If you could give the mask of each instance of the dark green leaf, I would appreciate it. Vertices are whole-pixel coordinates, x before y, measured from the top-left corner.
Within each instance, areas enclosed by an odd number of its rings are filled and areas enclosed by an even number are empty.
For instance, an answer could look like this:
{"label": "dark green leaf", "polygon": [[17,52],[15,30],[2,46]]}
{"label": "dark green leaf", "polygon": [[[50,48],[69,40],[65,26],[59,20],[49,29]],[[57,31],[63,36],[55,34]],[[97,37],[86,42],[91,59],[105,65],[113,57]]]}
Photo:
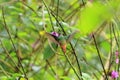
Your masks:
{"label": "dark green leaf", "polygon": [[57,49],[57,44],[53,43],[52,42],[50,47],[49,43],[45,48],[43,53],[44,55],[44,59],[48,59],[52,57],[55,53]]}

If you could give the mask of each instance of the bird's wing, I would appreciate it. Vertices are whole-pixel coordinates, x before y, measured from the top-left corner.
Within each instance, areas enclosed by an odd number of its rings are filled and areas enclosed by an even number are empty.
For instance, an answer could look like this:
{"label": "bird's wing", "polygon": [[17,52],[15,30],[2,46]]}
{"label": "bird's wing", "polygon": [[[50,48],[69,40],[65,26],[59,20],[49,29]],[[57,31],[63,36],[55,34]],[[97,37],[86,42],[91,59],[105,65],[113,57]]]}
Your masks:
{"label": "bird's wing", "polygon": [[59,44],[58,40],[57,42],[57,37],[47,32],[45,34],[49,40],[57,44]]}
{"label": "bird's wing", "polygon": [[66,40],[66,42],[70,42],[72,38],[73,38],[75,34],[79,32],[80,31],[75,30],[77,31],[75,31],[68,36]]}

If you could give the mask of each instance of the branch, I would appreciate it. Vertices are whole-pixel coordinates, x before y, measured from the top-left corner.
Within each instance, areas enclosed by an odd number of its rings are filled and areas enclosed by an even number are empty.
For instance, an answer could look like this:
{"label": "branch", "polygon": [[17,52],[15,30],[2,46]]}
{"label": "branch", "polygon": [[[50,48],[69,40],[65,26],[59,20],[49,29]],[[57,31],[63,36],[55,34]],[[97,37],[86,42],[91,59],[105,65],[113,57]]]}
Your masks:
{"label": "branch", "polygon": [[92,35],[94,42],[98,55],[99,58],[102,65],[103,70],[105,75],[105,79],[108,80],[107,74],[105,70],[104,65],[102,61],[102,59],[98,48],[96,40],[94,34],[92,34]]}
{"label": "branch", "polygon": [[22,63],[18,54],[17,55],[17,50],[13,41],[12,37],[8,28],[7,27],[6,21],[5,20],[4,11],[4,7],[2,7],[2,15],[4,23],[4,26],[10,38],[10,40],[14,49],[19,63],[25,76],[26,79],[27,77],[27,76],[25,72],[24,67],[23,68]]}

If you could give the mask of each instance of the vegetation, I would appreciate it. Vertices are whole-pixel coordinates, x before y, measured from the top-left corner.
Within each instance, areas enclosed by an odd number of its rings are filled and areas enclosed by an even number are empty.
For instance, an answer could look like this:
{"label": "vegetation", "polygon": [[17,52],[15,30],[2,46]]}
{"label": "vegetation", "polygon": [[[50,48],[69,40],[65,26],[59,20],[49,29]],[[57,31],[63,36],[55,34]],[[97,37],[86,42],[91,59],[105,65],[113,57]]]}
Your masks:
{"label": "vegetation", "polygon": [[120,55],[120,40],[119,35],[120,31],[120,0],[0,0],[0,80],[119,80],[120,71],[120,65],[119,61]]}

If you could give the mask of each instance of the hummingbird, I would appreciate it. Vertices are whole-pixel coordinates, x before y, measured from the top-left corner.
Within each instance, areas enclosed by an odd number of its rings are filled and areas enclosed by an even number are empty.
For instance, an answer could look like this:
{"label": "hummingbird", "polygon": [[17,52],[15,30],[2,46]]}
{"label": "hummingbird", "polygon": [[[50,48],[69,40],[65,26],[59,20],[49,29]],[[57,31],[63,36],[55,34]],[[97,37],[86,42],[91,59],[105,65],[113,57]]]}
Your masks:
{"label": "hummingbird", "polygon": [[78,32],[80,31],[75,31],[70,34],[66,36],[65,36],[61,34],[56,33],[58,32],[53,32],[51,33],[45,32],[45,34],[49,40],[60,46],[63,52],[66,53],[66,51],[67,43],[71,41],[71,40],[77,32]]}

